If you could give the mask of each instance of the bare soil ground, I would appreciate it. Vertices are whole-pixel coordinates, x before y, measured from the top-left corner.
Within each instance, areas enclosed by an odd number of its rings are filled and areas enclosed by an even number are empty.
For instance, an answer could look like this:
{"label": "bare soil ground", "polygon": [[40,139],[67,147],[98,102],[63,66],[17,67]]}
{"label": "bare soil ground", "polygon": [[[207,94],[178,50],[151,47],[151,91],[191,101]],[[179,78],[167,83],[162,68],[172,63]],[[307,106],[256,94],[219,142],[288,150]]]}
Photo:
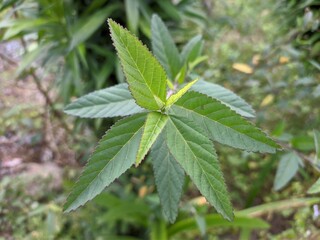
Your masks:
{"label": "bare soil ground", "polygon": [[[52,176],[55,187],[61,184],[62,174],[62,166],[70,164],[75,164],[75,159],[73,151],[69,147],[67,133],[52,116],[46,104],[45,99],[38,89],[32,78],[28,77],[17,79],[15,75],[15,71],[19,65],[21,49],[19,42],[10,42],[12,43],[0,44],[0,177],[10,174],[22,174],[38,175],[44,177]],[[48,84],[49,79],[45,79],[44,85]]]}

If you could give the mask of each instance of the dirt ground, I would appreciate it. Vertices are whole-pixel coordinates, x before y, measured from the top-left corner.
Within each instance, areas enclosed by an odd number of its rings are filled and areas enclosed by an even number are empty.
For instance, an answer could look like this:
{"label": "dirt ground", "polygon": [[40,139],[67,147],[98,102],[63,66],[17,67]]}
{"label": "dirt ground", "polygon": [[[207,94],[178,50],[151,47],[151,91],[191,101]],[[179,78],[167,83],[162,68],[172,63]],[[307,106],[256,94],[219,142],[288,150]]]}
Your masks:
{"label": "dirt ground", "polygon": [[[75,157],[73,152],[69,147],[68,137],[66,132],[52,115],[46,104],[45,98],[38,89],[36,84],[30,76],[21,77],[17,78],[15,72],[19,65],[22,49],[18,41],[4,44],[0,44],[0,178],[9,174],[25,174],[34,176],[49,177],[53,177],[54,187],[60,187],[62,179],[62,168],[66,165],[75,164]],[[43,84],[46,88],[50,83],[50,79],[43,79]],[[54,97],[54,93],[49,93],[51,97]]]}

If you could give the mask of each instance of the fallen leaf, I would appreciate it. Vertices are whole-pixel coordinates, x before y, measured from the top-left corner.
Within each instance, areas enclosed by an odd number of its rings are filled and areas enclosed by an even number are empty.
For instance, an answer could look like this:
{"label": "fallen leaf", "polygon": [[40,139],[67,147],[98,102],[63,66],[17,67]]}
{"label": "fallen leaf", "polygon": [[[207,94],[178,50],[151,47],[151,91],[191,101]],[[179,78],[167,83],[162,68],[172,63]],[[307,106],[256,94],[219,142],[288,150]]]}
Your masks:
{"label": "fallen leaf", "polygon": [[281,56],[279,59],[279,63],[282,64],[288,63],[289,62],[289,58],[284,56]]}
{"label": "fallen leaf", "polygon": [[262,107],[264,107],[270,104],[274,101],[274,95],[270,94],[268,94],[262,101],[260,105]]}
{"label": "fallen leaf", "polygon": [[253,72],[253,68],[250,66],[246,64],[240,63],[234,63],[232,66],[232,68],[243,73],[250,74],[254,73]]}

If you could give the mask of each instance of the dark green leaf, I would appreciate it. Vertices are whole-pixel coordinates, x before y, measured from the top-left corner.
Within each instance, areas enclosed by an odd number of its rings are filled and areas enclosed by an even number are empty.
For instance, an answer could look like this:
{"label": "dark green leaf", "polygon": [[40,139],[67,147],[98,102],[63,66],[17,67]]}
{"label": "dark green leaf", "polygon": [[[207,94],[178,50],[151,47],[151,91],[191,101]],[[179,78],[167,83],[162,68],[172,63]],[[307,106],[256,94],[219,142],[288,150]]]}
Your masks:
{"label": "dark green leaf", "polygon": [[73,26],[72,29],[72,37],[70,45],[70,50],[71,50],[76,46],[81,43],[87,40],[106,20],[110,15],[112,13],[121,6],[118,4],[112,4],[96,12],[92,15],[88,17],[77,22],[77,25]]}
{"label": "dark green leaf", "polygon": [[152,159],[156,185],[164,215],[166,216],[171,223],[174,222],[178,213],[178,208],[179,202],[181,195],[184,182],[184,171],[177,162],[174,157],[170,151],[166,138],[166,134],[165,129],[159,136],[157,140],[152,148],[150,155]]}
{"label": "dark green leaf", "polygon": [[138,149],[146,114],[140,114],[134,116],[128,117],[117,122],[106,134],[100,141],[98,146],[91,157],[78,181],[73,188],[64,206],[64,210],[67,212],[74,210],[87,202],[103,191],[105,187],[106,187],[127,170],[127,169],[131,167],[135,160]]}
{"label": "dark green leaf", "polygon": [[160,62],[165,69],[167,74],[172,81],[179,72],[181,67],[181,63],[179,53],[177,48],[167,28],[160,18],[156,15],[152,15],[152,20],[151,26],[152,32],[152,49],[154,54]]}
{"label": "dark green leaf", "polygon": [[219,101],[197,92],[188,92],[181,97],[171,109],[172,113],[181,116],[185,116],[205,129],[208,135],[211,139],[230,146],[248,151],[265,152],[274,153],[279,146],[272,140],[266,136],[266,134],[241,117]]}
{"label": "dark green leaf", "polygon": [[171,116],[166,125],[167,145],[171,153],[190,177],[202,194],[215,209],[225,218],[229,220],[233,220],[233,211],[226,187],[213,145],[201,128],[195,123],[186,118]]}
{"label": "dark green leaf", "polygon": [[242,116],[251,118],[255,117],[255,112],[252,108],[247,102],[237,95],[231,91],[219,85],[212,83],[207,82],[203,80],[199,80],[194,86],[192,86],[191,90],[199,92],[207,95],[220,101]]}

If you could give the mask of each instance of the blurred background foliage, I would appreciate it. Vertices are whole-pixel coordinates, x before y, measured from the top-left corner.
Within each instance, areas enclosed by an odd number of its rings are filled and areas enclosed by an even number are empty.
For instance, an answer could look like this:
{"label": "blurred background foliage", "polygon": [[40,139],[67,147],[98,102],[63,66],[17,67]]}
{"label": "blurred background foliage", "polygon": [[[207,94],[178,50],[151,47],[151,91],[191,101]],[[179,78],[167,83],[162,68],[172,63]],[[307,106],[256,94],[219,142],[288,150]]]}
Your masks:
{"label": "blurred background foliage", "polygon": [[[123,1],[101,0],[56,0],[5,0],[0,3],[0,33],[1,45],[18,43],[12,56],[1,50],[0,97],[0,156],[2,163],[0,187],[0,235],[5,239],[214,239],[316,239],[320,237],[318,228],[320,224],[318,208],[319,199],[307,194],[308,189],[319,178],[320,158],[320,112],[319,108],[320,92],[320,34],[319,29],[320,13],[318,0],[272,0],[268,1],[248,0],[175,0],[127,0]],[[257,114],[256,123],[265,130],[283,146],[283,150],[274,155],[266,155],[243,152],[219,145],[217,150],[236,212],[237,219],[231,223],[221,219],[199,194],[190,182],[185,183],[185,195],[181,203],[179,216],[176,223],[171,225],[164,221],[156,191],[151,167],[147,160],[140,169],[132,169],[110,186],[104,193],[77,211],[67,215],[62,213],[62,206],[68,192],[97,139],[110,125],[113,121],[95,121],[69,118],[61,113],[64,106],[72,100],[89,92],[123,82],[124,78],[112,45],[106,23],[107,18],[112,18],[132,31],[150,48],[150,20],[152,13],[157,13],[167,24],[179,47],[198,34],[203,36],[205,43],[203,55],[207,58],[194,71],[203,78],[232,90],[252,104]],[[15,89],[30,86],[34,91],[29,95]],[[10,162],[16,162],[19,167],[17,171],[10,169]],[[15,154],[9,152],[10,144],[16,147]],[[42,100],[33,99],[36,91]],[[36,175],[50,169],[48,174]],[[319,192],[319,186],[311,192]]]}

